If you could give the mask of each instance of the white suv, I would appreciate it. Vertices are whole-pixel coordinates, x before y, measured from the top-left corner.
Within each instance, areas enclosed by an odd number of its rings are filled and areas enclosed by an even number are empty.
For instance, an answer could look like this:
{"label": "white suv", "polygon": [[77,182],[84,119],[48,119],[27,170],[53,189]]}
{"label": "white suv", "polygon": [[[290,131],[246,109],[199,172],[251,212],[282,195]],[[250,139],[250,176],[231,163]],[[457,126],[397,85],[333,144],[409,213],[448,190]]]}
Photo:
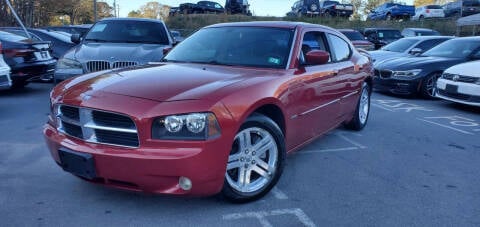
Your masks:
{"label": "white suv", "polygon": [[2,45],[0,41],[0,89],[10,88],[11,87],[10,68],[5,62],[3,58],[2,51]]}
{"label": "white suv", "polygon": [[416,7],[415,14],[412,18],[412,20],[421,20],[427,18],[441,18],[445,17],[444,11],[442,7],[438,5],[426,5],[424,6]]}
{"label": "white suv", "polygon": [[474,61],[466,63],[453,66],[444,71],[443,75],[438,80],[436,86],[436,97],[451,101],[474,106],[480,106],[480,61]]}

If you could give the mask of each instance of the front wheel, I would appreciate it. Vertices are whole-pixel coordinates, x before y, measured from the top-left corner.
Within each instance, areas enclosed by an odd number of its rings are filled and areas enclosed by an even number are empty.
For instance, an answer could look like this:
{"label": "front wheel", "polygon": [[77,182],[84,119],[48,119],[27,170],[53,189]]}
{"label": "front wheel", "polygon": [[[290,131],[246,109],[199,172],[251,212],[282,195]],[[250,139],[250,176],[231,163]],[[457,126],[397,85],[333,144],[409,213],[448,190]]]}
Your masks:
{"label": "front wheel", "polygon": [[359,131],[365,127],[367,123],[370,111],[370,110],[371,89],[368,83],[364,82],[362,88],[359,100],[358,100],[356,109],[353,117],[351,121],[346,124],[346,127],[350,129]]}
{"label": "front wheel", "polygon": [[426,76],[422,82],[421,93],[423,97],[430,99],[434,99],[435,97],[435,91],[436,83],[438,79],[441,75],[441,73],[433,73],[427,76]]}
{"label": "front wheel", "polygon": [[263,115],[258,114],[254,114],[246,120],[235,137],[228,159],[224,185],[222,191],[223,195],[230,201],[240,203],[252,201],[260,198],[270,191],[277,182],[282,173],[285,161],[286,152],[283,134],[277,124],[269,118]]}

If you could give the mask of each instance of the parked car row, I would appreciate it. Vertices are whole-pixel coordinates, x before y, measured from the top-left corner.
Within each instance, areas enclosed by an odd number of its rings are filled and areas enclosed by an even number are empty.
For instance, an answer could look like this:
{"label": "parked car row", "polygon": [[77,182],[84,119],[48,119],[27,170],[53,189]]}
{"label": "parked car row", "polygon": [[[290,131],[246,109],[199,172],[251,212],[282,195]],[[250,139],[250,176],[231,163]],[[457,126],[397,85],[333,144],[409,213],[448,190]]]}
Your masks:
{"label": "parked car row", "polygon": [[291,11],[287,13],[287,16],[295,17],[310,16],[317,16],[334,17],[339,16],[349,18],[353,13],[353,4],[343,4],[337,1],[325,0],[321,1],[317,0],[297,0],[291,8]]}
{"label": "parked car row", "polygon": [[[460,100],[466,103],[473,101],[479,101],[478,90],[475,89],[479,83],[478,74],[474,69],[480,68],[479,61],[470,64],[451,69],[447,68],[463,63],[478,60],[480,60],[480,37],[469,37],[457,38],[447,37],[443,38],[437,37],[432,37],[429,41],[441,43],[422,54],[408,56],[391,58],[375,63],[374,67],[375,79],[374,87],[378,90],[389,92],[397,94],[410,95],[419,94],[428,98],[441,97]],[[384,48],[386,51],[405,44],[405,46],[412,46],[413,40],[409,39],[402,39]],[[461,72],[462,67],[467,69]],[[443,78],[437,83],[437,79]],[[460,85],[465,85],[460,88]],[[468,83],[468,85],[461,84]]]}
{"label": "parked car row", "polygon": [[226,0],[225,7],[220,4],[216,2],[210,1],[200,1],[196,3],[183,3],[176,7],[171,7],[169,14],[170,16],[174,16],[178,14],[203,14],[212,13],[216,14],[221,13],[236,14],[253,15],[249,9],[248,0]]}

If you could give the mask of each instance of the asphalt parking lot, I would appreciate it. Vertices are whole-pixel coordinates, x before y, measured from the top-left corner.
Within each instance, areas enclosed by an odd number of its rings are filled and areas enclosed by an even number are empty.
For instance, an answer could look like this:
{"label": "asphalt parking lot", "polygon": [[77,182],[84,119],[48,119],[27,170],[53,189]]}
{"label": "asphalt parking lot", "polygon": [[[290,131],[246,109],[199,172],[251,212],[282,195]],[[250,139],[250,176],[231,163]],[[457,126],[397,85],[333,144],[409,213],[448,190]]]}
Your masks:
{"label": "asphalt parking lot", "polygon": [[127,192],[87,183],[64,172],[51,159],[43,140],[41,131],[49,112],[48,95],[52,84],[32,84],[21,91],[0,91],[0,226],[264,226],[480,226],[480,139],[480,109],[457,105],[439,100],[412,99],[375,93],[372,97],[372,108],[369,123],[362,132],[353,132],[340,128],[320,138],[296,153],[289,155],[284,173],[274,190],[261,200],[247,204],[230,204],[219,197],[199,198],[170,197]]}

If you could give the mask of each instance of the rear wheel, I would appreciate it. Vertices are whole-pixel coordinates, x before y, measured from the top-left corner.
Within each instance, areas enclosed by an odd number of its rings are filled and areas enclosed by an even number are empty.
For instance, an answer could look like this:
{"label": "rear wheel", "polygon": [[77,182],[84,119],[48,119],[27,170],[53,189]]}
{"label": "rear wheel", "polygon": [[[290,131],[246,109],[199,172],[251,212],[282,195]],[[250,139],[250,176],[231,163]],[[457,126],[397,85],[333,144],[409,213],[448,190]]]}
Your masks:
{"label": "rear wheel", "polygon": [[12,82],[12,84],[11,89],[15,90],[19,89],[23,89],[25,86],[29,84],[29,82],[23,81],[14,81],[16,82]]}
{"label": "rear wheel", "polygon": [[285,161],[286,154],[283,135],[280,129],[275,122],[263,115],[258,114],[254,114],[246,120],[235,137],[230,154],[228,159],[224,185],[222,191],[223,195],[230,201],[239,203],[252,201],[260,198],[270,191],[272,187],[276,184],[282,173]]}
{"label": "rear wheel", "polygon": [[350,129],[355,130],[360,130],[364,128],[367,123],[370,111],[370,103],[371,89],[368,83],[364,82],[363,84],[361,93],[357,105],[354,116],[351,121],[346,124],[345,126]]}
{"label": "rear wheel", "polygon": [[434,99],[435,97],[435,93],[434,95],[436,83],[438,79],[441,75],[441,73],[437,72],[426,76],[422,82],[421,91],[421,95],[426,98],[430,99]]}

